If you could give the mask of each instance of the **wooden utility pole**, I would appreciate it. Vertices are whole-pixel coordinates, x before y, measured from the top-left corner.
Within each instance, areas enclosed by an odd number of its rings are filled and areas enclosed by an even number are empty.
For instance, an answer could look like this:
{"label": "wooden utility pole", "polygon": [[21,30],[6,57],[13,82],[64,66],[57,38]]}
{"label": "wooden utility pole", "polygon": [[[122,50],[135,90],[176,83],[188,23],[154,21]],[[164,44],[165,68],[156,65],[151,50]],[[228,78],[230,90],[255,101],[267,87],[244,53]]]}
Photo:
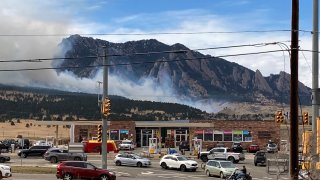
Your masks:
{"label": "wooden utility pole", "polygon": [[298,127],[298,69],[299,43],[298,45],[299,39],[299,0],[292,0],[292,13],[291,36],[291,55],[290,64],[291,70],[290,93],[290,116],[291,120],[290,131],[290,176],[292,180],[298,180],[299,169],[298,164]]}

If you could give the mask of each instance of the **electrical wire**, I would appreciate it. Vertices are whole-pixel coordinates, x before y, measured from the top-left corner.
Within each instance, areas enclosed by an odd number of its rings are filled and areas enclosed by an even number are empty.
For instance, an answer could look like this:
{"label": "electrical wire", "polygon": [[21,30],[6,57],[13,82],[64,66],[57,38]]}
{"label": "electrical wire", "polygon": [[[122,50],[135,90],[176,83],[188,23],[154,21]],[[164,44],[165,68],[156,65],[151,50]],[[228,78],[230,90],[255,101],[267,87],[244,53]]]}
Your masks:
{"label": "electrical wire", "polygon": [[[230,34],[249,33],[264,33],[283,32],[291,32],[291,30],[285,29],[276,29],[274,30],[253,30],[233,31],[213,31],[193,32],[160,32],[140,33],[87,33],[59,34],[0,34],[0,37],[37,37],[35,36],[42,37],[62,36],[70,36],[74,35],[87,36],[133,36],[131,35],[137,36],[156,35],[190,35],[209,34]],[[310,32],[306,30],[305,30],[303,31]],[[302,31],[304,30],[300,30],[298,31]]]}
{"label": "electrical wire", "polygon": [[204,48],[179,50],[165,51],[144,52],[140,52],[128,54],[113,54],[97,56],[93,56],[75,57],[65,57],[45,58],[25,59],[18,59],[4,60],[0,60],[0,63],[4,63],[23,62],[40,62],[45,61],[64,60],[85,59],[93,59],[105,57],[114,57],[129,56],[133,56],[138,55],[136,56],[145,55],[159,54],[178,53],[186,53],[192,51],[199,51],[212,50],[219,49],[236,48],[253,46],[254,47],[258,47],[270,45],[274,45],[278,43],[289,42],[291,41],[279,41],[277,42],[257,43],[253,44],[249,44],[233,45],[229,46],[213,47]]}
{"label": "electrical wire", "polygon": [[125,63],[121,63],[102,65],[96,65],[78,66],[58,67],[50,67],[36,68],[32,68],[12,69],[0,69],[0,72],[4,72],[23,71],[27,71],[44,70],[48,70],[67,69],[71,69],[88,68],[92,68],[108,66],[108,67],[117,66],[137,65],[140,64],[160,63],[170,62],[189,61],[208,60],[217,58],[232,57],[237,56],[254,55],[270,53],[278,52],[282,52],[284,50],[271,50],[269,51],[263,51],[247,53],[241,53],[235,54],[223,55],[212,57],[206,57],[192,58],[180,59],[170,60],[150,61],[139,62]]}

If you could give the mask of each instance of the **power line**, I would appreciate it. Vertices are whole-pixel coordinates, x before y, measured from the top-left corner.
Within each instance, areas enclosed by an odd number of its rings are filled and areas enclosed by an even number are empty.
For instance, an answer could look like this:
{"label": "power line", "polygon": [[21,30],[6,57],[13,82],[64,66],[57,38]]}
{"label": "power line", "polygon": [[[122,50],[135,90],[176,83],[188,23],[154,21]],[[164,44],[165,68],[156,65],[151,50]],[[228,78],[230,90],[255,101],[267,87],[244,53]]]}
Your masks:
{"label": "power line", "polygon": [[115,66],[137,65],[140,64],[160,63],[169,62],[188,61],[206,60],[218,58],[231,57],[237,56],[252,55],[262,54],[278,52],[283,52],[283,50],[272,50],[268,51],[263,51],[247,53],[242,53],[226,55],[222,55],[213,57],[208,57],[190,58],[174,60],[170,60],[152,61],[137,62],[127,63],[110,64],[106,65],[97,65],[79,66],[75,66],[61,67],[57,67],[37,68],[33,68],[13,69],[4,69],[0,70],[0,72],[4,72],[23,71],[27,71],[44,70],[48,70],[67,69],[71,69],[88,68],[92,68],[108,66],[110,67]]}
{"label": "power line", "polygon": [[[186,53],[192,51],[203,51],[208,50],[223,49],[232,48],[247,47],[251,46],[255,47],[271,45],[274,45],[285,42],[291,42],[289,40],[285,41],[272,42],[262,43],[249,44],[233,45],[229,46],[213,47],[203,48],[193,49],[166,51],[143,52],[142,52],[127,54],[108,54],[107,57],[117,57],[126,56],[145,55],[159,54],[176,53]],[[45,61],[64,60],[84,59],[89,59],[93,58],[93,59],[105,57],[105,55],[100,55],[102,56],[93,56],[73,57],[65,57],[45,58],[25,59],[0,60],[0,63],[4,63],[23,62],[40,62]]]}
{"label": "power line", "polygon": [[[291,30],[285,29],[278,29],[274,30],[253,30],[233,31],[214,31],[194,32],[161,32],[141,33],[84,33],[64,34],[0,34],[0,37],[45,37],[64,36],[80,35],[83,36],[129,36],[133,35],[136,36],[155,35],[190,35],[209,34],[230,34],[249,33],[263,33],[282,32],[291,32]],[[308,33],[310,31],[304,30]]]}
{"label": "power line", "polygon": [[[0,34],[0,37],[50,37],[69,36],[75,35],[86,36],[138,36],[159,35],[191,35],[212,34],[231,34],[252,33],[264,33],[285,32],[291,32],[291,30],[289,29],[276,29],[272,30],[253,30],[233,31],[210,31],[190,32],[160,32],[140,33],[75,33],[69,34],[71,33],[59,34]],[[311,30],[295,30],[295,31],[311,33],[318,33],[320,32],[315,32]]]}

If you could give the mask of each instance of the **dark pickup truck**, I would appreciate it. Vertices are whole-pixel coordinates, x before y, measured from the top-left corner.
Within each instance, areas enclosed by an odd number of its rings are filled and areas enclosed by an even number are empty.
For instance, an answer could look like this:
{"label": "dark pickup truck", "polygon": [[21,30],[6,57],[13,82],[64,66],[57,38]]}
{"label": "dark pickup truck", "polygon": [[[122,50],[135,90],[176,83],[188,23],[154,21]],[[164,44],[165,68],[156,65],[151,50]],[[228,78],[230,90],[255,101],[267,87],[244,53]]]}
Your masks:
{"label": "dark pickup truck", "polygon": [[31,148],[27,149],[26,149],[19,151],[17,155],[21,157],[26,158],[28,156],[43,156],[44,154],[51,146],[32,146]]}

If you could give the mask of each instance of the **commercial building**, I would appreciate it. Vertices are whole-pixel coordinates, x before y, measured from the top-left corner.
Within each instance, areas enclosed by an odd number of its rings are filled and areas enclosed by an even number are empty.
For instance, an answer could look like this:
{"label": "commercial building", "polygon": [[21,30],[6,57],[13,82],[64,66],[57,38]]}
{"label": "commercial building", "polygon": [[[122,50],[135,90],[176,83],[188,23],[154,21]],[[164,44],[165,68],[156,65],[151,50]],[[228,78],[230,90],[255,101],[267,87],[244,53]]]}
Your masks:
{"label": "commercial building", "polygon": [[[140,121],[124,120],[122,121],[109,121],[107,126],[108,138],[109,139],[119,142],[124,139],[131,139],[135,141],[138,147],[149,147],[149,138],[156,138],[162,143],[163,147],[176,147],[183,141],[187,141],[191,143],[193,138],[202,139],[203,148],[207,146],[211,147],[218,143],[223,143],[227,146],[231,146],[232,142],[241,142],[244,148],[251,144],[256,144],[263,148],[270,140],[280,144],[280,125],[274,122],[274,120],[189,120],[167,121]],[[75,124],[73,133],[75,141],[83,139],[94,139],[97,135],[97,122],[90,124],[83,125]]]}

